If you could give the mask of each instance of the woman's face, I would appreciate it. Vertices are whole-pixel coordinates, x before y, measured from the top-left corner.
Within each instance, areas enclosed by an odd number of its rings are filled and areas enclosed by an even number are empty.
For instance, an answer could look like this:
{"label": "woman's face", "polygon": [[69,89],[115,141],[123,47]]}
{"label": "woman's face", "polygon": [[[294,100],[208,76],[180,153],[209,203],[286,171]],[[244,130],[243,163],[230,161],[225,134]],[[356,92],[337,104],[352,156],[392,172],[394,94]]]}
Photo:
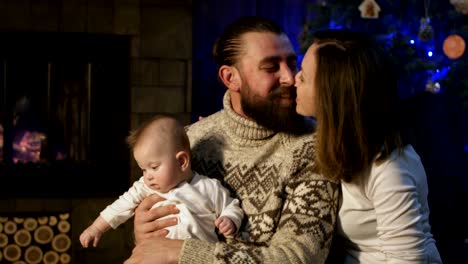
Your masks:
{"label": "woman's face", "polygon": [[297,88],[296,108],[296,112],[304,116],[315,116],[316,112],[315,101],[315,88],[315,79],[317,66],[315,52],[316,54],[317,44],[313,44],[308,50],[305,55],[302,62],[301,66],[301,70],[295,75],[295,84]]}

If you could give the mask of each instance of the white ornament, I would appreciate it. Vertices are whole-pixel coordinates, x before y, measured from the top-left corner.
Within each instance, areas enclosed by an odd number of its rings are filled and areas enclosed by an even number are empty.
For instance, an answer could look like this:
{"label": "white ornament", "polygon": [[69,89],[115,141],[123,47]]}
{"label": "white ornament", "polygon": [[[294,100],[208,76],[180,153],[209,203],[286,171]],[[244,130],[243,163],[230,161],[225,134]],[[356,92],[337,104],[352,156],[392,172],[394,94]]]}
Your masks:
{"label": "white ornament", "polygon": [[441,87],[439,82],[435,82],[430,79],[429,79],[426,84],[425,87],[425,91],[435,94],[439,93],[441,88]]}
{"label": "white ornament", "polygon": [[462,13],[463,14],[468,14],[468,0],[450,0],[450,3],[454,6],[457,11]]}
{"label": "white ornament", "polygon": [[379,17],[380,7],[376,2],[375,0],[365,0],[359,5],[359,9],[361,13],[361,17],[363,18],[367,18],[374,19]]}
{"label": "white ornament", "polygon": [[420,19],[420,26],[418,34],[418,37],[423,41],[427,41],[431,40],[434,36],[434,30],[430,23],[430,19],[429,17],[425,17]]}

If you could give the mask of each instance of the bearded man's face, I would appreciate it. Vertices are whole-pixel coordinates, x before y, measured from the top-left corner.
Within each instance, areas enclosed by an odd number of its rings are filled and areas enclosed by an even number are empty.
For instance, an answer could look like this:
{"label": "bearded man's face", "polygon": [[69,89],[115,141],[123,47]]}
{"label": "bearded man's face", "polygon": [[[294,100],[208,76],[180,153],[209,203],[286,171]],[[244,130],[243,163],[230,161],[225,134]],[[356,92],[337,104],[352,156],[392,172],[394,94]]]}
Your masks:
{"label": "bearded man's face", "polygon": [[251,89],[247,85],[241,89],[241,104],[243,111],[246,115],[254,120],[259,124],[273,130],[280,132],[297,133],[303,126],[303,117],[296,113],[296,106],[295,101],[291,101],[288,105],[284,103],[284,97],[296,98],[295,88],[291,87],[278,87],[270,91],[266,98],[253,93]]}

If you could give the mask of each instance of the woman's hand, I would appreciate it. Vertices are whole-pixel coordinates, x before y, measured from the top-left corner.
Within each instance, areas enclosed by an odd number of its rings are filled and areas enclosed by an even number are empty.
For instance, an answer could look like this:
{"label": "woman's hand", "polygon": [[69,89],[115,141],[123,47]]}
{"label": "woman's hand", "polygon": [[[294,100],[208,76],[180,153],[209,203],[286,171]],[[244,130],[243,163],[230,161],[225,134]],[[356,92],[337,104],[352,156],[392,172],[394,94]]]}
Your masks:
{"label": "woman's hand", "polygon": [[146,197],[135,210],[134,227],[135,240],[137,245],[141,242],[147,239],[154,237],[164,237],[169,233],[165,228],[176,225],[177,223],[177,218],[173,217],[163,219],[159,219],[172,214],[178,214],[179,212],[175,205],[171,205],[163,206],[151,209],[153,205],[165,199],[154,193],[153,195]]}
{"label": "woman's hand", "polygon": [[162,263],[166,264],[173,263],[178,263],[179,257],[183,244],[183,240],[174,240],[165,238],[157,237],[151,237],[147,239],[136,245],[134,249],[130,258],[125,261],[124,264],[157,264]]}

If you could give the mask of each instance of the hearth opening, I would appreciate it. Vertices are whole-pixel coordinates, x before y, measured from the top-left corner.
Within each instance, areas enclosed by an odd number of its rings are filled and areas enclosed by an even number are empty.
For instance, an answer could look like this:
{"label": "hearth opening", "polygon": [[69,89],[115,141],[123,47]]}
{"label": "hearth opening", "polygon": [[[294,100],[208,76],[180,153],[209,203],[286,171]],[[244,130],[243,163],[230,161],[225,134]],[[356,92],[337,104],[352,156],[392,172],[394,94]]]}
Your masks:
{"label": "hearth opening", "polygon": [[124,141],[130,127],[130,36],[74,33],[2,32],[0,38],[0,196],[17,197],[58,197],[107,196],[119,194],[128,187],[130,174],[129,151]]}

